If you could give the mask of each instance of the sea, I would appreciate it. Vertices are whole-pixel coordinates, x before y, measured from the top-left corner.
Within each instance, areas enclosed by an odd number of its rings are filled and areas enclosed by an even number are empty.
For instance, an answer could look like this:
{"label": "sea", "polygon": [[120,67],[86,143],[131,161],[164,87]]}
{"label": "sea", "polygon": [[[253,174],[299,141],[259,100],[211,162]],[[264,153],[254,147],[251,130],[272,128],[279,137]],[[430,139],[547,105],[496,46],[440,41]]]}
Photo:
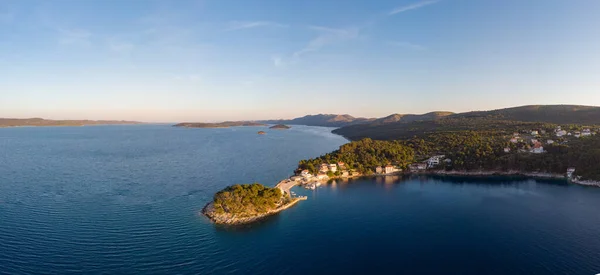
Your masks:
{"label": "sea", "polygon": [[[270,186],[291,175],[299,160],[318,156],[336,149],[349,141],[331,133],[332,128],[295,126],[288,130],[269,130],[263,127],[242,127],[217,129],[178,128],[168,125],[0,128],[0,274],[583,274],[600,274],[600,188],[574,185],[560,180],[539,180],[526,178],[405,176],[365,178],[331,182],[311,191],[295,186],[292,192],[309,197],[288,210],[254,224],[242,226],[220,226],[198,213],[217,191],[231,184],[258,182]],[[262,129],[267,135],[257,135]]]}

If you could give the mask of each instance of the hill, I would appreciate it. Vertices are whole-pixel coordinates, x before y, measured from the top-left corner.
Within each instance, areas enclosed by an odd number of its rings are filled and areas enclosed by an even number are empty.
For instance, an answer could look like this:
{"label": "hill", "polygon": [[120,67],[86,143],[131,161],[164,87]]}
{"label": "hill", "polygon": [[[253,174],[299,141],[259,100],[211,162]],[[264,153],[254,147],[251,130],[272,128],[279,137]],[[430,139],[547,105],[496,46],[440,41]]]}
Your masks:
{"label": "hill", "polygon": [[277,124],[300,125],[313,126],[336,127],[340,127],[357,124],[373,121],[375,119],[361,118],[356,118],[350,115],[346,114],[342,115],[330,114],[319,114],[317,115],[307,115],[302,117],[296,118],[289,120],[271,120],[257,121],[259,122],[269,124]]}
{"label": "hill", "polygon": [[450,132],[470,130],[480,131],[508,129],[539,129],[553,127],[545,124],[557,124],[600,125],[600,107],[565,105],[538,105],[534,106],[525,106],[487,111],[479,111],[453,114],[431,119],[424,119],[410,122],[402,121],[402,116],[397,122],[392,122],[396,117],[389,117],[364,124],[347,126],[332,131],[351,140],[358,140],[364,138],[369,138],[383,140],[405,139],[417,136],[422,136],[436,132]]}
{"label": "hill", "polygon": [[141,122],[130,121],[104,120],[49,120],[41,118],[29,118],[25,119],[9,118],[0,118],[0,127],[8,127],[31,126],[75,126],[98,125],[109,125],[132,124],[141,124]]}
{"label": "hill", "polygon": [[439,119],[453,114],[455,113],[449,112],[441,112],[432,112],[420,115],[410,114],[393,114],[389,116],[383,118],[377,119],[369,123],[373,125],[377,125],[390,123],[401,122],[407,123],[410,122],[428,120],[434,120]]}

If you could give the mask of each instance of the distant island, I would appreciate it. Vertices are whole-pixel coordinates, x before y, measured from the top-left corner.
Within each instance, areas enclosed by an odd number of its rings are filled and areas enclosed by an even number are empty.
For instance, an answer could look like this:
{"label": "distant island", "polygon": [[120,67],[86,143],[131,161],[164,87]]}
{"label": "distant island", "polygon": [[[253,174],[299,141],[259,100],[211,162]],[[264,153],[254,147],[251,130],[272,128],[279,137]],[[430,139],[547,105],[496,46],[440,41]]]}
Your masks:
{"label": "distant island", "polygon": [[197,128],[226,128],[230,127],[249,126],[266,126],[266,124],[256,122],[244,121],[225,121],[227,122],[213,123],[181,123],[174,125],[174,127]]}
{"label": "distant island", "polygon": [[239,184],[227,187],[214,195],[213,201],[209,203],[203,208],[202,213],[215,223],[231,225],[242,224],[252,222],[265,217],[279,212],[290,207],[302,198],[292,198],[289,194],[289,190],[284,187],[279,187],[271,188],[257,183],[252,184]]}
{"label": "distant island", "polygon": [[278,129],[282,130],[289,129],[292,127],[286,125],[280,124],[275,125],[268,128],[272,129]]}
{"label": "distant island", "polygon": [[29,118],[25,119],[11,118],[0,118],[0,127],[13,127],[36,126],[79,126],[102,125],[120,125],[141,124],[141,122],[120,120],[51,120],[40,118]]}
{"label": "distant island", "polygon": [[263,131],[259,131],[258,134],[260,135],[264,135],[267,133]]}

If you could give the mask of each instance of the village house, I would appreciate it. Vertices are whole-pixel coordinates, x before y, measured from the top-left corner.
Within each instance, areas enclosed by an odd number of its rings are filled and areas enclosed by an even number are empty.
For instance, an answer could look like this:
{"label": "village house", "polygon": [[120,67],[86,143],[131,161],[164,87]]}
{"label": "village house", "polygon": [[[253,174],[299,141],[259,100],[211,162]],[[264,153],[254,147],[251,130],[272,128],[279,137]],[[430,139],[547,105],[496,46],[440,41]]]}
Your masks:
{"label": "village house", "polygon": [[546,135],[546,131],[544,130],[540,130],[540,132],[539,130],[540,134],[544,135],[545,133]]}
{"label": "village house", "polygon": [[511,138],[510,141],[512,143],[516,143],[514,144],[518,143],[518,139],[515,137]]}
{"label": "village house", "polygon": [[578,138],[581,137],[581,132],[577,131],[575,132],[574,133],[574,137]]}
{"label": "village house", "polygon": [[342,177],[349,177],[349,172],[347,170],[343,170],[341,174]]}
{"label": "village house", "polygon": [[546,143],[549,144],[554,144],[555,143],[554,140],[549,139],[549,141],[548,139]]}
{"label": "village house", "polygon": [[318,179],[316,180],[326,180],[330,178],[326,175],[327,174],[319,173],[316,178]]}
{"label": "village house", "polygon": [[338,162],[337,164],[340,170],[345,170],[346,168],[345,163],[343,162]]}
{"label": "village house", "polygon": [[536,139],[531,139],[531,143],[534,144],[538,143],[539,141]]}
{"label": "village house", "polygon": [[533,130],[532,132],[531,130],[531,135],[536,136],[539,134],[537,130]]}
{"label": "village house", "polygon": [[439,165],[440,161],[440,159],[442,159],[446,156],[444,155],[436,155],[438,156],[433,156],[428,159],[427,162],[428,167],[433,167]]}
{"label": "village house", "polygon": [[329,171],[334,172],[338,171],[337,170],[337,165],[335,164],[329,164],[328,167],[329,167]]}
{"label": "village house", "polygon": [[504,150],[505,153],[508,153],[512,150],[508,147],[505,147]]}
{"label": "village house", "polygon": [[519,133],[518,132],[514,132],[513,135],[514,137],[518,137],[519,135]]}
{"label": "village house", "polygon": [[385,169],[385,174],[390,174],[394,173],[398,171],[393,165],[386,165],[384,169]]}
{"label": "village house", "polygon": [[329,166],[326,164],[324,163],[320,165],[320,167],[319,172],[323,172],[325,173],[329,171]]}
{"label": "village house", "polygon": [[300,176],[305,177],[305,178],[310,177],[312,176],[309,171],[310,170],[305,169],[301,171]]}
{"label": "village house", "polygon": [[590,136],[592,135],[591,130],[586,128],[586,129],[583,130],[581,134],[581,136]]}
{"label": "village house", "polygon": [[378,174],[382,174],[383,172],[383,168],[381,166],[377,166],[375,169],[375,172]]}
{"label": "village house", "polygon": [[541,143],[537,142],[538,143],[535,143],[533,147],[530,151],[532,153],[538,154],[540,153],[544,153],[544,149]]}
{"label": "village house", "polygon": [[568,136],[572,136],[572,133],[570,132],[567,133]]}
{"label": "village house", "polygon": [[563,130],[560,130],[556,132],[556,136],[559,137],[561,137],[567,135],[567,131]]}

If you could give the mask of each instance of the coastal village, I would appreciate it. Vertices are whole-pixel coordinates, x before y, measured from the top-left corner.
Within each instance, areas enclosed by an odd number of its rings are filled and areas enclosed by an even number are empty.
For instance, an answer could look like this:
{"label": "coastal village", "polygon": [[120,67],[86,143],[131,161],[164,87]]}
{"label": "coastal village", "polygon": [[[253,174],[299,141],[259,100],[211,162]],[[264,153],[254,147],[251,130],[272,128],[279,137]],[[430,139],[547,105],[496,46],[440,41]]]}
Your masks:
{"label": "coastal village", "polygon": [[[520,153],[541,154],[546,153],[544,145],[551,146],[568,144],[571,139],[578,139],[596,135],[598,132],[589,128],[585,128],[581,130],[569,131],[557,126],[553,131],[549,131],[541,129],[524,130],[520,132],[514,132],[508,139],[508,145],[504,149],[504,153]],[[288,192],[291,187],[298,185],[308,189],[315,189],[321,185],[333,179],[348,179],[363,176],[363,174],[348,168],[344,162],[338,162],[334,163],[322,163],[318,168],[318,172],[314,174],[307,169],[297,170],[294,175],[288,179],[283,180],[277,185],[284,192]],[[379,176],[394,175],[404,173],[423,173],[429,170],[439,170],[442,164],[451,164],[452,160],[443,155],[433,155],[419,162],[409,164],[405,170],[398,166],[390,163],[384,166],[379,166],[373,167],[372,176]],[[575,167],[569,167],[565,172],[565,176],[569,179],[578,180],[574,176],[576,169]]]}

